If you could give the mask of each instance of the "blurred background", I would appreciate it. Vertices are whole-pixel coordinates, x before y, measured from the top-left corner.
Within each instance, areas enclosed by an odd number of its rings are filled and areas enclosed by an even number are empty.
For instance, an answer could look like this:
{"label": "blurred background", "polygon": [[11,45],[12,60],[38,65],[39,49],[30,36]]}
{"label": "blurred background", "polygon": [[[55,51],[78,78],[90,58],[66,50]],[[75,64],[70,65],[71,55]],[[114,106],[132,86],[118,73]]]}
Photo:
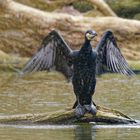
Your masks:
{"label": "blurred background", "polygon": [[[41,42],[44,37],[53,29],[58,30],[63,36],[70,46],[74,49],[78,49],[81,45],[83,41],[84,36],[84,32],[88,29],[94,29],[99,34],[97,39],[93,42],[93,46],[96,45],[104,31],[110,28],[114,33],[117,40],[118,44],[126,58],[129,60],[133,60],[140,61],[140,20],[140,1],[138,0],[101,0],[38,0],[6,0],[0,2],[0,49],[4,58],[4,53],[17,55],[23,57],[30,57],[34,53],[35,53]],[[1,62],[3,60],[0,58]]]}
{"label": "blurred background", "polygon": [[[106,29],[110,29],[113,31],[119,47],[132,69],[139,73],[140,67],[140,0],[0,0],[0,107],[0,115],[18,114],[35,113],[52,112],[72,106],[75,100],[71,83],[67,83],[64,77],[60,74],[56,72],[41,72],[28,74],[24,77],[19,77],[18,74],[19,71],[27,61],[37,50],[40,46],[42,39],[53,29],[58,30],[72,49],[79,49],[84,40],[84,32],[88,29],[93,29],[98,33],[98,37],[92,42],[93,47],[97,44]],[[103,140],[116,140],[120,139],[127,140],[137,140],[140,135],[139,126],[127,126],[123,125],[119,126],[106,126],[95,124],[90,125],[58,126],[8,126],[0,126],[0,139],[11,140],[24,140],[26,139],[31,140],[35,139],[42,140],[56,140],[60,139],[69,140],[90,140],[94,139]],[[121,75],[113,74],[106,74],[97,79],[97,83],[96,92],[93,98],[96,104],[121,111],[134,119],[140,119],[140,103],[140,76],[139,74],[132,78],[128,78]]]}
{"label": "blurred background", "polygon": [[[104,16],[104,14],[98,10],[99,9],[95,7],[97,6],[93,1],[95,0],[68,0],[70,1],[66,0],[35,0],[37,1],[29,0],[14,0],[16,1],[29,6],[46,11],[51,12],[58,10],[56,11],[61,11],[62,13],[68,13],[74,15],[78,15],[78,13],[83,15],[87,16],[87,15],[95,17],[100,16]],[[140,18],[140,4],[139,0],[104,0],[115,13],[120,17],[132,19],[136,19],[139,20]],[[67,10],[64,12],[63,10],[65,9]],[[70,10],[68,9],[71,9],[71,13]],[[67,11],[69,11],[70,12],[66,12]],[[88,14],[91,13],[93,14]],[[102,2],[101,4],[103,4]],[[73,13],[72,11],[73,9]]]}

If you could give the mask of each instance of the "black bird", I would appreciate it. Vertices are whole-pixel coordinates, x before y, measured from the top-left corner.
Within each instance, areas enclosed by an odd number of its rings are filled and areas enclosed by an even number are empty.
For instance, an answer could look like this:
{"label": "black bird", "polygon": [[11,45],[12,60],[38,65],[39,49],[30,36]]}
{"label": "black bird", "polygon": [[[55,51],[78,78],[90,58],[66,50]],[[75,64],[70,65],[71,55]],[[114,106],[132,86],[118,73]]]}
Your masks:
{"label": "black bird", "polygon": [[74,90],[75,96],[76,94],[76,101],[73,107],[78,118],[85,114],[85,112],[89,112],[93,114],[96,114],[96,106],[92,100],[92,97],[94,93],[96,84],[96,74],[100,74],[104,73],[105,70],[109,70],[114,72],[123,74],[129,76],[130,76],[134,75],[133,71],[130,69],[126,61],[120,51],[117,45],[114,37],[112,32],[108,30],[104,34],[100,41],[94,49],[92,49],[90,42],[97,34],[96,32],[92,30],[88,30],[85,34],[85,39],[83,44],[80,50],[73,51],[66,43],[63,38],[57,31],[53,30],[46,36],[42,42],[42,43],[39,50],[34,55],[27,63],[21,72],[21,74],[25,74],[31,72],[54,69],[64,74],[68,79],[72,78],[72,82]]}

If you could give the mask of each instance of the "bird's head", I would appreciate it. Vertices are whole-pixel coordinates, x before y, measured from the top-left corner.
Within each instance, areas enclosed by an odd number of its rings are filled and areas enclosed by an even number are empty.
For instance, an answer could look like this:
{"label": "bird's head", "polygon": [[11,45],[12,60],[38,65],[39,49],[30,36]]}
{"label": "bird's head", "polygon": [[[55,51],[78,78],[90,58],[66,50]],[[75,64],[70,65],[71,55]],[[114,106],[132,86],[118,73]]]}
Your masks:
{"label": "bird's head", "polygon": [[87,40],[91,41],[96,35],[97,37],[97,33],[95,31],[91,30],[87,30],[85,34],[85,36],[86,40]]}

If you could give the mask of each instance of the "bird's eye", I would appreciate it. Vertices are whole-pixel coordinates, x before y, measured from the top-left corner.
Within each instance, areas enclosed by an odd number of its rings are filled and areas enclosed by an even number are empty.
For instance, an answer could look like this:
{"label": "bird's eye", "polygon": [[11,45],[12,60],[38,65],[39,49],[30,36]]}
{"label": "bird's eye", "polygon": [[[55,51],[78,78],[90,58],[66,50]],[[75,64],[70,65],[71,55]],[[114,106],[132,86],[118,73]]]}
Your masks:
{"label": "bird's eye", "polygon": [[92,32],[89,32],[89,34],[92,34]]}

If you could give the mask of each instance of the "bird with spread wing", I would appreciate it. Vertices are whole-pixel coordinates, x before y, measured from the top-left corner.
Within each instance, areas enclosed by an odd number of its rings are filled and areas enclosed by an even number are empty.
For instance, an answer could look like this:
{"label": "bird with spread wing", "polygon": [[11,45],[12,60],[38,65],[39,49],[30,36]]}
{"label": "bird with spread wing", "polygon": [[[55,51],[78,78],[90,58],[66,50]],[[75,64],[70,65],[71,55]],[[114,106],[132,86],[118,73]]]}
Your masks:
{"label": "bird with spread wing", "polygon": [[119,48],[118,47],[114,37],[113,33],[109,30],[104,33],[101,39],[95,48],[92,48],[90,42],[97,34],[95,31],[91,30],[87,30],[85,34],[85,39],[83,44],[80,50],[75,50],[75,51],[70,48],[64,40],[63,38],[57,31],[53,30],[45,37],[41,44],[40,48],[27,63],[23,69],[22,69],[21,73],[24,74],[31,72],[47,70],[52,70],[50,69],[56,70],[60,72],[65,75],[65,77],[69,79],[72,78],[72,81],[74,92],[76,96],[76,101],[73,107],[75,110],[76,116],[79,117],[83,116],[86,112],[92,113],[94,116],[97,112],[95,103],[92,101],[92,97],[94,93],[96,84],[96,74],[101,74],[106,70],[112,71],[116,73],[120,73],[125,75],[130,76],[134,75],[133,71],[130,69],[125,59],[121,53]]}

